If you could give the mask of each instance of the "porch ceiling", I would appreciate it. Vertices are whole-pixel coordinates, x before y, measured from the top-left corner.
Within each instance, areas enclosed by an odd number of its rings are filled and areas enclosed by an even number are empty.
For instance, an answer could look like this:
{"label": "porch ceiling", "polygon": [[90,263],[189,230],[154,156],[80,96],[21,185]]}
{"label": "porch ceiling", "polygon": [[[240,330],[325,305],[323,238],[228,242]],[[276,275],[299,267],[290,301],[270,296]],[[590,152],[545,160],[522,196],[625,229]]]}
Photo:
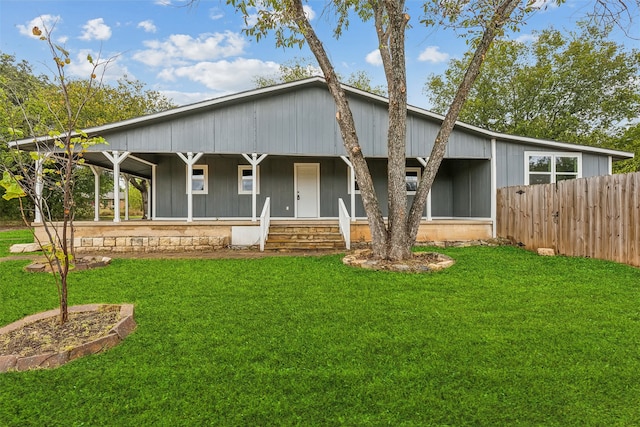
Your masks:
{"label": "porch ceiling", "polygon": [[[141,162],[134,158],[128,157],[120,164],[120,169],[121,173],[129,174],[137,176],[137,177],[151,179],[152,175],[152,169],[151,165]],[[84,156],[87,164],[101,167],[109,170],[113,170],[113,165],[102,152],[86,152]]]}

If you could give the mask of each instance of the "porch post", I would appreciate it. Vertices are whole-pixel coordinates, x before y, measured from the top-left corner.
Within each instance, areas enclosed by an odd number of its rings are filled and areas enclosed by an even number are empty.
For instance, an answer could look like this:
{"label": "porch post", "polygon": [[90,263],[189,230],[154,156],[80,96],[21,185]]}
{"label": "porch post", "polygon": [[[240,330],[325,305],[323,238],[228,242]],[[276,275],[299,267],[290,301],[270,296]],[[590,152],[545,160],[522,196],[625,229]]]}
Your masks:
{"label": "porch post", "polygon": [[110,153],[103,151],[103,153],[113,164],[114,186],[114,217],[113,222],[120,222],[120,209],[119,205],[120,189],[119,183],[120,173],[120,163],[131,153],[127,152],[123,152],[121,155],[117,150]]}
{"label": "porch post", "polygon": [[203,153],[198,153],[194,156],[193,152],[188,152],[186,157],[181,153],[177,153],[180,158],[187,164],[187,222],[193,222],[193,190],[192,186],[193,182],[193,165],[202,157]]}
{"label": "porch post", "polygon": [[349,159],[345,156],[340,156],[342,160],[346,163],[349,168],[350,172],[350,180],[349,184],[350,188],[350,209],[351,221],[355,223],[355,195],[356,197],[355,190],[355,183],[356,181],[354,168],[352,164]]}
{"label": "porch post", "polygon": [[125,187],[124,191],[125,201],[125,216],[124,218],[127,222],[129,219],[129,179],[128,175],[125,175]]}
{"label": "porch post", "polygon": [[[431,190],[430,190],[427,196],[426,205],[426,217],[427,221],[432,221],[432,207]],[[423,167],[426,167],[429,157],[425,158],[419,157],[417,157],[417,159]]]}
{"label": "porch post", "polygon": [[151,191],[151,213],[150,218],[154,220],[156,219],[157,211],[156,197],[157,189],[156,179],[157,175],[157,165],[153,164],[152,167]]}
{"label": "porch post", "polygon": [[252,168],[252,222],[257,222],[257,167],[259,163],[267,157],[267,154],[263,154],[258,158],[256,153],[252,153],[251,157],[244,153],[241,155],[251,164]]}
{"label": "porch post", "polygon": [[496,151],[497,153],[496,144],[496,139],[492,137],[491,142],[491,196],[491,209],[492,231],[492,238],[497,238],[497,226],[496,222],[497,218],[497,166]]}
{"label": "porch post", "polygon": [[42,223],[42,196],[44,184],[43,175],[43,165],[44,159],[41,158],[36,160],[35,165],[36,182],[35,187],[35,202],[34,223]]}
{"label": "porch post", "polygon": [[[147,209],[146,216],[148,219],[152,219],[152,216],[151,205],[150,201],[151,200],[147,200]],[[148,191],[147,195],[148,199],[150,198],[149,192],[150,193],[151,184],[150,180],[146,180],[146,183]]]}
{"label": "porch post", "polygon": [[93,172],[94,178],[94,221],[97,222],[99,221],[100,199],[100,175],[99,168],[95,166],[89,165],[90,170]]}

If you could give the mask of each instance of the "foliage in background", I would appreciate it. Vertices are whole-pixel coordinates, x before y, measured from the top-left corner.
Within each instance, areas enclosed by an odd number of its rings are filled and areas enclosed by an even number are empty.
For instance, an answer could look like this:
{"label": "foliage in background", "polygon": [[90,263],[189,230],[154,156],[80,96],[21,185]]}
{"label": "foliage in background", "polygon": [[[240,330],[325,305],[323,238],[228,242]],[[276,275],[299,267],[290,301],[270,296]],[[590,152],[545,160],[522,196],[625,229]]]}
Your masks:
{"label": "foliage in background", "polygon": [[[549,29],[536,34],[535,40],[529,43],[504,40],[496,42],[487,55],[483,70],[460,114],[460,120],[478,126],[504,133],[633,151],[640,154],[640,142],[637,131],[625,131],[629,125],[636,127],[640,114],[640,49],[625,50],[623,46],[609,39],[610,28],[601,29],[581,23],[579,32],[566,35],[555,29]],[[423,90],[437,112],[443,113],[453,97],[467,66],[469,55],[461,59],[453,59],[444,75],[430,75]],[[627,165],[638,162],[627,162],[626,170],[637,170]]]}
{"label": "foliage in background", "polygon": [[[313,59],[304,57],[305,58],[295,58],[279,65],[279,74],[271,76],[255,76],[253,80],[257,87],[261,88],[278,84],[292,82],[315,76],[322,76],[322,71],[314,61]],[[382,86],[372,86],[371,77],[363,70],[352,72],[345,80],[338,74],[340,81],[350,86],[372,93],[382,96],[386,96],[386,89]]]}
{"label": "foliage in background", "polygon": [[[47,135],[50,130],[60,128],[57,118],[65,116],[65,104],[58,101],[62,97],[61,88],[45,76],[34,74],[31,65],[25,60],[18,61],[14,56],[0,52],[0,163],[9,167],[15,163],[7,151],[7,144],[12,141],[35,136]],[[77,112],[79,104],[84,103],[76,118],[78,128],[88,128],[166,110],[175,106],[168,98],[156,91],[146,89],[144,84],[124,76],[114,86],[102,85],[89,100],[84,98],[88,90],[88,82],[80,79],[67,78],[67,88],[70,104]],[[87,168],[81,168],[74,171],[76,179],[75,203],[77,218],[92,218],[94,198],[93,173]],[[20,219],[20,211],[17,201],[0,200],[0,219]],[[46,189],[43,196],[48,200],[53,217],[61,218],[62,212],[59,195]],[[112,186],[113,178],[107,173],[103,171],[100,185],[101,193],[107,192]],[[33,219],[33,205],[25,199],[25,205],[29,219]]]}

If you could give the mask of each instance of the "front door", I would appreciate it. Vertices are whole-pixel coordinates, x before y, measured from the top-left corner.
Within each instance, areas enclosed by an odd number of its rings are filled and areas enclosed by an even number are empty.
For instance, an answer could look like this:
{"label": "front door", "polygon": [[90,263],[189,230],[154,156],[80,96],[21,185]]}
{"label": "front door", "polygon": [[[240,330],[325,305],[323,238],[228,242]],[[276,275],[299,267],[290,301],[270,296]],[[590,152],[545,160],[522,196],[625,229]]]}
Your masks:
{"label": "front door", "polygon": [[294,165],[295,183],[294,189],[296,202],[295,207],[295,216],[298,218],[319,218],[319,208],[320,204],[319,197],[320,192],[319,171],[319,164],[315,163],[297,163]]}

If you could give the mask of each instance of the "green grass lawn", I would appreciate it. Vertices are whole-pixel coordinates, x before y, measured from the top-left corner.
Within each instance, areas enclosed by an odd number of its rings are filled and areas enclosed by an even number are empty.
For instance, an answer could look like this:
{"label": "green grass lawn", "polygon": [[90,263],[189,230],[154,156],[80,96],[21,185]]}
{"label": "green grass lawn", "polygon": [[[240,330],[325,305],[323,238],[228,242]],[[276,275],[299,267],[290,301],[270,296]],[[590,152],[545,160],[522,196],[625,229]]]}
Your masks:
{"label": "green grass lawn", "polygon": [[[443,249],[458,262],[443,273],[423,275],[356,270],[342,265],[340,257],[280,257],[246,260],[114,260],[109,268],[71,274],[70,304],[134,302],[138,329],[120,345],[104,354],[83,358],[55,370],[0,374],[0,426],[199,426],[336,425],[359,426],[495,425],[586,426],[640,425],[640,269],[597,260],[541,257],[514,247]],[[4,262],[0,264],[0,325],[57,305],[54,286],[46,275],[23,273],[24,262]]]}
{"label": "green grass lawn", "polygon": [[19,229],[7,231],[0,231],[0,257],[3,257],[11,255],[9,249],[12,245],[20,243],[31,243],[35,240],[32,233],[29,229],[23,228],[25,229]]}

